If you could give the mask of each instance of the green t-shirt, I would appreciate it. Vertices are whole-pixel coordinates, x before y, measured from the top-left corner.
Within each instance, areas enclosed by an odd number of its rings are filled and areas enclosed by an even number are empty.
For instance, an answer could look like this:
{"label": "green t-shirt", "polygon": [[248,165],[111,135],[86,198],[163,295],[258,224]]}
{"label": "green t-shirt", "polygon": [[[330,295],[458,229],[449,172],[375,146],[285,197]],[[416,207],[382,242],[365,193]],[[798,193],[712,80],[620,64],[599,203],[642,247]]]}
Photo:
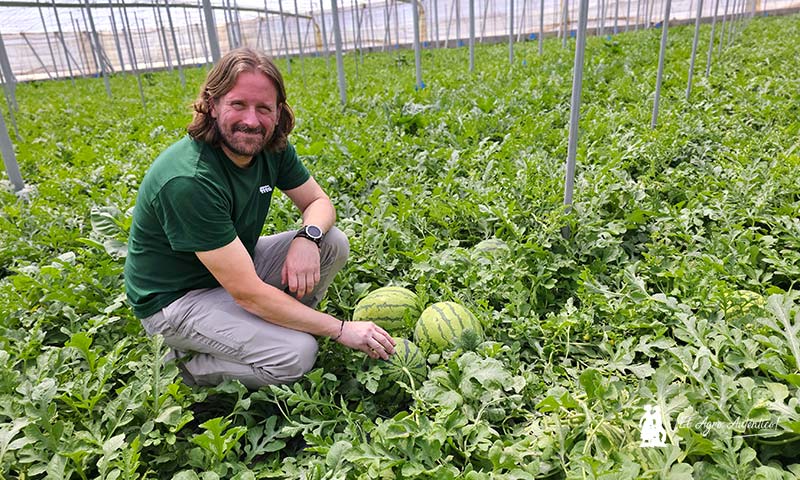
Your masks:
{"label": "green t-shirt", "polygon": [[198,259],[194,252],[212,250],[227,245],[238,236],[252,257],[269,209],[273,188],[287,190],[300,186],[310,178],[309,172],[300,162],[292,145],[280,153],[260,152],[248,168],[237,167],[221,150],[193,140],[188,135],[171,146],[158,157],[146,173],[139,190],[128,241],[128,252],[124,271],[127,296],[138,318],[149,317],[192,289],[219,287],[219,283]]}

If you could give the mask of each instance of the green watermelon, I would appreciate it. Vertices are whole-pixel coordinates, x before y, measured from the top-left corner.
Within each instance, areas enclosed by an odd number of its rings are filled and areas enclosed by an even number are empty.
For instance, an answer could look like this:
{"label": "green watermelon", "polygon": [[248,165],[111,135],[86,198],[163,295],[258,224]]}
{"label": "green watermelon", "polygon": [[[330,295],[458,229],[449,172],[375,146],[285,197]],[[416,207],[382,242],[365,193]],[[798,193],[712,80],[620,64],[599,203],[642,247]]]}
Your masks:
{"label": "green watermelon", "polygon": [[482,338],[483,334],[481,325],[477,318],[467,309],[462,305],[455,302],[440,302],[431,305],[424,310],[416,323],[415,332],[415,338],[419,345],[425,348],[430,348],[434,350],[442,350],[456,343],[466,330],[472,330],[478,337]]}
{"label": "green watermelon", "polygon": [[395,338],[396,343],[395,352],[386,363],[383,369],[386,373],[384,377],[389,383],[395,383],[401,381],[410,385],[409,374],[414,380],[414,385],[418,387],[427,377],[427,368],[425,355],[416,345],[407,339],[403,338]]}
{"label": "green watermelon", "polygon": [[408,289],[396,286],[388,286],[376,289],[365,296],[357,305],[353,314],[353,321],[372,321],[390,333],[400,330],[408,324],[412,323],[420,315],[419,299],[415,293]]}

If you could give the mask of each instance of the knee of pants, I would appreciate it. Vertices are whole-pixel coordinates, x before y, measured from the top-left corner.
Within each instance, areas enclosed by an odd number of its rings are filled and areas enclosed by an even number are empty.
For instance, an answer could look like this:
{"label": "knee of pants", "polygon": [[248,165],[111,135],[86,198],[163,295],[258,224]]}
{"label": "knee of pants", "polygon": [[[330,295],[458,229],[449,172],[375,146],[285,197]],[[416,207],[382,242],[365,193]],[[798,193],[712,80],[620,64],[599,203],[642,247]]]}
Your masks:
{"label": "knee of pants", "polygon": [[306,373],[312,369],[315,363],[318,349],[318,344],[315,338],[309,334],[300,334],[290,342],[286,344],[286,349],[279,365],[275,365],[263,366],[255,365],[254,369],[257,374],[265,380],[264,384],[285,383],[290,383],[299,380]]}
{"label": "knee of pants", "polygon": [[331,263],[344,265],[349,255],[349,241],[346,235],[339,229],[333,226],[326,234],[323,240],[322,246],[326,254],[332,259]]}

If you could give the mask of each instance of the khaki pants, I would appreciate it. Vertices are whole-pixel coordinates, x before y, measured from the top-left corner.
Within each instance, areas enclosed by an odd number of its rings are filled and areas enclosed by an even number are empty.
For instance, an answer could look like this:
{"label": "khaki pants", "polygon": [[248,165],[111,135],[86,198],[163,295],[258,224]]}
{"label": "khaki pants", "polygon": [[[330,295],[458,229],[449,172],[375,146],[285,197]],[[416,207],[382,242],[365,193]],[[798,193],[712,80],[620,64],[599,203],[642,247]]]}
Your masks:
{"label": "khaki pants", "polygon": [[[216,385],[228,379],[236,379],[249,388],[256,389],[264,385],[288,383],[297,380],[313,367],[318,347],[316,339],[310,334],[273,324],[246,311],[238,305],[226,290],[219,288],[192,290],[155,314],[140,321],[149,335],[161,334],[166,344],[173,349],[173,357],[186,357],[180,359],[187,382],[199,385]],[[320,281],[313,292],[300,300],[312,309],[319,303],[336,274],[345,264],[349,251],[348,240],[342,232],[334,227],[324,237],[320,249],[321,264]],[[254,264],[258,275],[264,282],[281,289],[286,288],[281,283],[281,269],[295,231],[260,238],[255,249]]]}

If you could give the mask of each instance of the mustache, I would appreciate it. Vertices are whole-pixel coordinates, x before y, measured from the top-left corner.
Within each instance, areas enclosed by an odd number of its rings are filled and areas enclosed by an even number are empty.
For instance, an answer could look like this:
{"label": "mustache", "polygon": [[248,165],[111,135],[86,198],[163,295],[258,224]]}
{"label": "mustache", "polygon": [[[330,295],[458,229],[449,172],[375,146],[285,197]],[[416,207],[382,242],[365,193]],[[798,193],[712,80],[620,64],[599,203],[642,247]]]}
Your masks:
{"label": "mustache", "polygon": [[262,127],[254,127],[252,128],[245,125],[237,125],[232,128],[232,132],[241,132],[249,134],[257,134],[264,135],[267,131]]}

